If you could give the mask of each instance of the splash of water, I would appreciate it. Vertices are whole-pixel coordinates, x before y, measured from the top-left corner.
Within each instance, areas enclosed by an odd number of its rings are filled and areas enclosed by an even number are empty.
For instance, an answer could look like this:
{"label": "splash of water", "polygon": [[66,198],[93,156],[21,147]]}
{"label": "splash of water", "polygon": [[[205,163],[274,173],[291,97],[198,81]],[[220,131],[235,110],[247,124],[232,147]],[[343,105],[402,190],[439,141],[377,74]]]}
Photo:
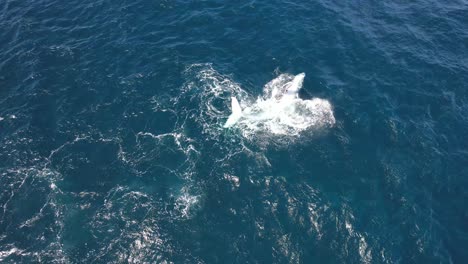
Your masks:
{"label": "splash of water", "polygon": [[265,85],[263,91],[263,95],[250,105],[244,101],[240,103],[243,108],[242,112],[243,114],[237,125],[241,129],[244,136],[249,137],[259,133],[266,134],[296,136],[305,130],[327,126],[334,126],[335,120],[332,107],[329,101],[323,99],[317,98],[306,100],[299,98],[298,94],[306,74],[302,73],[295,76],[288,74],[282,74]]}

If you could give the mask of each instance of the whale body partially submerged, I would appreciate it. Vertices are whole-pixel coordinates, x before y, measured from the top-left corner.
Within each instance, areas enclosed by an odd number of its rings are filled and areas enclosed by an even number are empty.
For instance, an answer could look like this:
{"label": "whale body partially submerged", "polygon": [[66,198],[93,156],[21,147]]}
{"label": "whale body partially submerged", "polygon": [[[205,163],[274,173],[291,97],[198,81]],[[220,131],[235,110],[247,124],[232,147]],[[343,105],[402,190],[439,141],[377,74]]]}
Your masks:
{"label": "whale body partially submerged", "polygon": [[[271,110],[270,114],[266,113],[260,113],[257,111],[253,111],[252,107],[248,107],[243,111],[236,97],[231,97],[231,113],[223,127],[228,128],[233,126],[247,114],[252,118],[257,119],[265,119],[274,118],[276,115],[274,113],[282,109],[286,106],[285,104],[291,103],[292,100],[298,99],[298,95],[299,91],[302,87],[303,81],[306,73],[301,73],[293,77],[292,81],[288,82],[284,85],[278,87],[274,87],[271,93],[271,97],[266,99],[277,104],[275,108]],[[258,106],[263,103],[260,98],[257,102]],[[256,113],[255,117],[253,115]]]}

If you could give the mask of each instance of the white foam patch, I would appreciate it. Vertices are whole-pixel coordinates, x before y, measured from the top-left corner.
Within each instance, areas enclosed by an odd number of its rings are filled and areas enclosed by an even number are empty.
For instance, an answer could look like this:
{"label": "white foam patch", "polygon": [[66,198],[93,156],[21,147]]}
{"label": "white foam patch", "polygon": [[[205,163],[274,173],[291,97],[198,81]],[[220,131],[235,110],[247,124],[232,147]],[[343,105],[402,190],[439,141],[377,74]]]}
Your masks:
{"label": "white foam patch", "polygon": [[298,93],[302,86],[302,80],[306,75],[303,73],[295,76],[288,74],[282,74],[265,85],[263,92],[263,96],[257,98],[256,102],[250,105],[246,102],[240,102],[244,106],[243,115],[237,126],[242,130],[243,135],[247,137],[251,137],[260,133],[287,136],[297,136],[302,132],[310,129],[335,125],[335,120],[332,107],[329,101],[318,98],[314,98],[310,100],[304,100],[298,97]]}
{"label": "white foam patch", "polygon": [[0,261],[3,261],[8,257],[12,255],[21,255],[21,253],[25,250],[21,250],[15,247],[13,247],[8,250],[0,251]]}
{"label": "white foam patch", "polygon": [[180,217],[183,219],[191,218],[199,202],[199,196],[193,195],[192,195],[188,192],[186,188],[184,188],[181,195],[176,199],[176,205],[175,209],[180,213]]}

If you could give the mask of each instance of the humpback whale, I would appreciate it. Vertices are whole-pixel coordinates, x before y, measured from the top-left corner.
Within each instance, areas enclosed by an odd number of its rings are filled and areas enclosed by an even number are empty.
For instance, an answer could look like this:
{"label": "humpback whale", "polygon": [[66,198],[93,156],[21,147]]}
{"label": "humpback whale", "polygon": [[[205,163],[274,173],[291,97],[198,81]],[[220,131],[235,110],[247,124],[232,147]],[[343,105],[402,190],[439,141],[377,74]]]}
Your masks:
{"label": "humpback whale", "polygon": [[[272,118],[277,115],[272,115],[273,113],[281,110],[288,104],[292,102],[292,100],[297,99],[299,91],[302,87],[303,81],[306,73],[300,73],[294,77],[292,81],[288,82],[287,84],[282,87],[275,87],[271,92],[271,98],[268,98],[269,101],[274,100],[277,109],[271,109],[272,113],[257,113],[254,119],[265,119]],[[231,113],[223,127],[225,128],[229,128],[233,126],[246,115],[253,115],[251,107],[247,107],[243,111],[236,97],[231,97]],[[258,99],[257,104],[261,103],[262,99]]]}

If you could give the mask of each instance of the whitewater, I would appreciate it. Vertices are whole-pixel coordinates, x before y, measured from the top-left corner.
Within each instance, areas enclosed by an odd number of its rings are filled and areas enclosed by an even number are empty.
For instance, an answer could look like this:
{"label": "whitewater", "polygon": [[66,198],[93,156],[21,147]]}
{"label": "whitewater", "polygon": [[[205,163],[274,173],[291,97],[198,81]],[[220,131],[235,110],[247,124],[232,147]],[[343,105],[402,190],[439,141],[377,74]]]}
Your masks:
{"label": "whitewater", "polygon": [[224,127],[230,127],[235,125],[241,129],[245,135],[251,135],[260,132],[268,132],[272,134],[297,136],[302,132],[308,129],[335,125],[335,119],[330,101],[321,98],[303,99],[299,98],[299,92],[302,88],[305,72],[295,76],[290,74],[282,74],[277,77],[265,85],[263,89],[263,95],[258,97],[254,103],[249,105],[249,98],[238,103],[236,97],[232,97],[232,113]]}

